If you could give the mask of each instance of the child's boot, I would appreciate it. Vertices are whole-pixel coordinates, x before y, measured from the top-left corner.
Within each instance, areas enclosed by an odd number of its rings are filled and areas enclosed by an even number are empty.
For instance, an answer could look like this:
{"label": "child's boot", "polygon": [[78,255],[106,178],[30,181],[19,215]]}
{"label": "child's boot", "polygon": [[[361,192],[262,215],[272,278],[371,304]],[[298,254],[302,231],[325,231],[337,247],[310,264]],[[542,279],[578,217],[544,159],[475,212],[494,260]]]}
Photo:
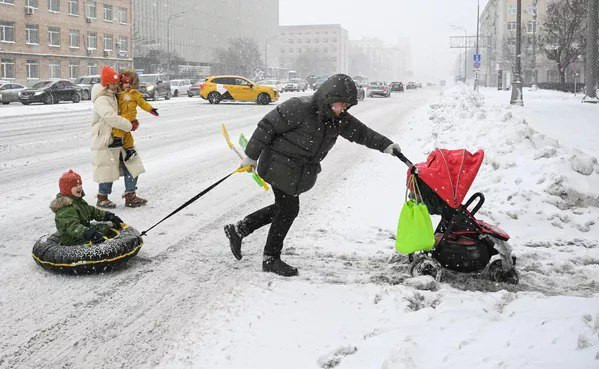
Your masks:
{"label": "child's boot", "polygon": [[123,138],[119,137],[113,137],[113,138],[112,142],[107,146],[110,148],[123,147]]}
{"label": "child's boot", "polygon": [[125,149],[126,154],[124,158],[124,160],[125,162],[129,160],[133,157],[137,155],[136,150],[132,147]]}

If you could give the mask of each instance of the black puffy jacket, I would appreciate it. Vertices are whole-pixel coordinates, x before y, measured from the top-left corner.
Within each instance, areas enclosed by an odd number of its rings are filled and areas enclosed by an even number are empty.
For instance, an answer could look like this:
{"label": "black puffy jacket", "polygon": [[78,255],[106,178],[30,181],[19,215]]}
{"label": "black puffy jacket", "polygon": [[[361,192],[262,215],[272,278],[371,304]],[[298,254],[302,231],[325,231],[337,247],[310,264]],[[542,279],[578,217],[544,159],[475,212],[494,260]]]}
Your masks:
{"label": "black puffy jacket", "polygon": [[391,140],[369,128],[347,112],[338,117],[334,116],[329,104],[342,101],[352,105],[357,105],[357,89],[352,79],[348,75],[337,74],[325,81],[312,96],[292,98],[277,106],[260,121],[247,146],[245,152],[248,157],[258,160],[258,174],[274,187],[292,195],[297,195],[307,191],[313,187],[321,168],[320,163],[334,145],[339,135],[350,141],[381,151],[391,144]]}

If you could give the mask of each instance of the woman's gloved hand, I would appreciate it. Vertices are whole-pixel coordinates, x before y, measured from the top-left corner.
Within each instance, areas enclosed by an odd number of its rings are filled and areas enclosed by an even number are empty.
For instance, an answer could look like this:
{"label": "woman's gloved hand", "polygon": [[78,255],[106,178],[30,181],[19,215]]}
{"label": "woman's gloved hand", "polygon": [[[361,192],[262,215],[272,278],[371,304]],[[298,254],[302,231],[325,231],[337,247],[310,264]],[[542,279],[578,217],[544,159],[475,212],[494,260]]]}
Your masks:
{"label": "woman's gloved hand", "polygon": [[257,164],[257,160],[255,160],[247,156],[241,161],[240,166],[241,167],[251,166],[252,168],[256,168]]}
{"label": "woman's gloved hand", "polygon": [[139,121],[136,119],[131,122],[132,126],[132,127],[131,131],[135,131],[139,126]]}
{"label": "woman's gloved hand", "polygon": [[149,113],[157,117],[159,116],[159,114],[157,110],[157,108],[153,108]]}
{"label": "woman's gloved hand", "polygon": [[399,145],[395,143],[391,143],[386,149],[385,147],[384,153],[392,155],[394,155],[394,151],[396,150],[401,153],[401,149]]}

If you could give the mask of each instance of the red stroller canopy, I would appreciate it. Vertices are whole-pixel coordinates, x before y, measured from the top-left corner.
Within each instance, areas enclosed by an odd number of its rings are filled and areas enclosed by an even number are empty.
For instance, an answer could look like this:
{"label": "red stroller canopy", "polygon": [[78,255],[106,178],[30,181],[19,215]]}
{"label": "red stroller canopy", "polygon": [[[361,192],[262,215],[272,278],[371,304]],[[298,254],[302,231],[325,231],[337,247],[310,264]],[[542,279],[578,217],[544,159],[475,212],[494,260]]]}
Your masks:
{"label": "red stroller canopy", "polygon": [[460,206],[476,176],[484,158],[484,152],[480,150],[473,154],[464,149],[454,150],[436,149],[430,153],[425,163],[421,163],[414,165],[417,169],[418,177],[443,199],[449,206],[455,209]]}

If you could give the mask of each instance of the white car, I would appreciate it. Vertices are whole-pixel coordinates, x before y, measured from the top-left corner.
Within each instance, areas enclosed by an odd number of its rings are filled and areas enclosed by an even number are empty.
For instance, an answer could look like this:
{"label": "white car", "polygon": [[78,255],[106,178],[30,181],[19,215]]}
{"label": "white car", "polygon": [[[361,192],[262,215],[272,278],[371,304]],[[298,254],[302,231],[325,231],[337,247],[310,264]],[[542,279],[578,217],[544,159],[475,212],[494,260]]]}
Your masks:
{"label": "white car", "polygon": [[177,97],[181,95],[187,94],[189,89],[191,86],[191,81],[188,79],[180,79],[178,80],[172,80],[170,81],[171,85],[171,93],[173,97]]}
{"label": "white car", "polygon": [[263,80],[255,82],[259,85],[270,87],[282,92],[284,88],[284,84],[282,81],[273,79],[268,79],[270,80]]}

